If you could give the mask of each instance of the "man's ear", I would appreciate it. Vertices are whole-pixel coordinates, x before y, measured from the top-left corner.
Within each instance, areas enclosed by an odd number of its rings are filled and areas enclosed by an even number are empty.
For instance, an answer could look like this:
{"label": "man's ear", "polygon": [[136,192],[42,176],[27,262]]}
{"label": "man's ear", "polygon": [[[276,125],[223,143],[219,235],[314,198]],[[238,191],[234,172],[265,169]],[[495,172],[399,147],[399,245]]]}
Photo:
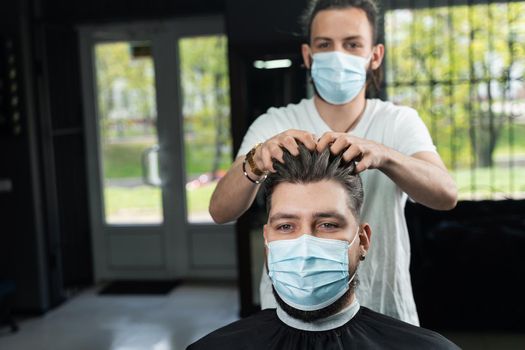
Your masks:
{"label": "man's ear", "polygon": [[365,253],[369,250],[370,246],[370,241],[372,232],[370,227],[368,223],[363,223],[365,224],[362,224],[359,232],[360,244],[359,244],[361,248],[364,252]]}
{"label": "man's ear", "polygon": [[302,44],[301,48],[303,61],[304,65],[307,69],[310,69],[311,67],[311,59],[312,61],[311,54],[311,50],[309,45],[307,44]]}
{"label": "man's ear", "polygon": [[371,70],[375,70],[379,68],[383,60],[384,56],[385,49],[383,44],[378,44],[374,47],[371,60],[370,67]]}

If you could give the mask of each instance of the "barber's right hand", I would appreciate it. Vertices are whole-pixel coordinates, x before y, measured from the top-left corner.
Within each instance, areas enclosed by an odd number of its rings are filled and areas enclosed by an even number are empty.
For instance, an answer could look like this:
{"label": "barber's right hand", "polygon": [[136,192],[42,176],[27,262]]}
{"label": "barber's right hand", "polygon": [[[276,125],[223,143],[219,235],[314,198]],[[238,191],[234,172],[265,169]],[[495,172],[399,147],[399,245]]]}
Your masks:
{"label": "barber's right hand", "polygon": [[313,134],[304,130],[289,129],[267,140],[257,148],[253,158],[258,168],[264,172],[275,172],[273,165],[273,158],[284,164],[283,156],[283,152],[281,148],[286,148],[291,154],[295,156],[299,154],[297,141],[299,141],[305,145],[309,150],[316,150],[316,141],[317,137]]}

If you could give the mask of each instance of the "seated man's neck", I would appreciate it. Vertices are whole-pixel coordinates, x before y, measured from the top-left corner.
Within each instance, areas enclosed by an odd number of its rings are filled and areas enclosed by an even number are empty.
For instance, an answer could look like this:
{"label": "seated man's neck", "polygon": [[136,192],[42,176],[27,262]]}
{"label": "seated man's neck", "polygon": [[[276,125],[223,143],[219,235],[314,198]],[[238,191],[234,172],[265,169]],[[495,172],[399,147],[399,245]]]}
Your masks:
{"label": "seated man's neck", "polygon": [[345,304],[342,305],[340,309],[327,317],[308,322],[291,316],[282,309],[278,302],[276,312],[281,321],[291,327],[302,330],[311,331],[324,331],[334,329],[344,325],[352,319],[359,310],[360,306],[353,292]]}

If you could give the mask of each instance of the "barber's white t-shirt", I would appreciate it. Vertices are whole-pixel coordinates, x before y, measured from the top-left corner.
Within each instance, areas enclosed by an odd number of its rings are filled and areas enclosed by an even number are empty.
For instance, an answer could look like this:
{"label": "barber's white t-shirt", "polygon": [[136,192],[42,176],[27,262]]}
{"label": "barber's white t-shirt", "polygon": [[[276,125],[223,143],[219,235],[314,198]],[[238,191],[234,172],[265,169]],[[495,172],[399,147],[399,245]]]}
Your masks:
{"label": "barber's white t-shirt", "polygon": [[[360,283],[356,292],[361,304],[373,310],[396,318],[415,325],[419,324],[416,307],[413,297],[409,270],[410,256],[410,243],[404,213],[407,196],[396,184],[380,171],[373,169],[361,173],[364,189],[364,201],[361,213],[362,221],[370,224],[372,232],[370,249],[358,272]],[[424,151],[436,152],[436,148],[426,127],[415,110],[375,99],[369,99],[366,104],[365,110],[358,124],[349,134],[378,142],[408,156]],[[304,99],[299,103],[280,108],[271,108],[252,123],[243,140],[238,156],[244,155],[257,143],[262,142],[288,129],[304,130],[315,134],[319,137],[331,130],[319,114],[312,99]],[[262,309],[277,307],[272,292],[271,283],[264,269],[260,286],[261,298]]]}

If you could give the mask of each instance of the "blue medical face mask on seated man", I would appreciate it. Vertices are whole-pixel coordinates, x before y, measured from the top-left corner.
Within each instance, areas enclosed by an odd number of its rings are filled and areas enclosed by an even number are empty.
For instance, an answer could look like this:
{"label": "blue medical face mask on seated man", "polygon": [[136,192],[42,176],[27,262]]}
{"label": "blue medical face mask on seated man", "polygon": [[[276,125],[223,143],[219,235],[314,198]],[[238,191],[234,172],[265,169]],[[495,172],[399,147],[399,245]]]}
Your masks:
{"label": "blue medical face mask on seated man", "polygon": [[349,249],[358,237],[359,227],[351,243],[340,240],[320,238],[305,234],[296,239],[271,241],[268,245],[268,266],[269,276],[278,295],[285,303],[298,310],[309,311],[319,310],[335,302],[349,289],[350,282],[354,279],[356,271],[350,278],[349,274],[348,257]]}
{"label": "blue medical face mask on seated man", "polygon": [[355,55],[347,54],[337,51],[316,53],[312,55],[313,62],[311,69],[311,74],[317,91],[324,100],[331,104],[338,105],[345,104],[353,100],[359,94],[366,82],[366,74],[367,66],[372,56],[372,52],[368,58]]}

